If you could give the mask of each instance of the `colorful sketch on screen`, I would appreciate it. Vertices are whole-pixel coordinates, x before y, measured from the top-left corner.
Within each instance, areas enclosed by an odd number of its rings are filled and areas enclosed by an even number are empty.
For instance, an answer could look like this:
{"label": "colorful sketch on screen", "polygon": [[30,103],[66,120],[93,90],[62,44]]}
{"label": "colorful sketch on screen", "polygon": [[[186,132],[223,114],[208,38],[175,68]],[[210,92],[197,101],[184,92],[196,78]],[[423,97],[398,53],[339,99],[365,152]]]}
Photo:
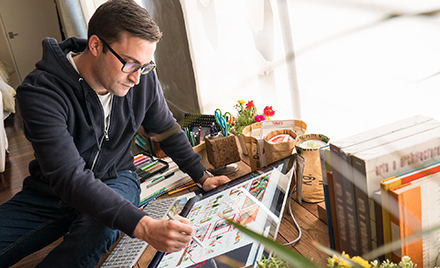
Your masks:
{"label": "colorful sketch on screen", "polygon": [[[240,232],[226,223],[223,217],[229,218],[240,223],[257,232],[263,233],[267,227],[267,215],[261,212],[258,204],[256,204],[242,193],[239,189],[243,187],[258,200],[264,205],[270,206],[280,175],[273,176],[273,171],[264,174],[231,188],[197,202],[190,211],[187,217],[191,222],[195,230],[196,235],[206,248],[204,251],[197,243],[192,242],[182,251],[164,255],[158,267],[203,267],[212,261],[205,261],[219,255],[236,250],[243,250],[245,249],[255,255],[258,250],[259,245],[249,237]],[[256,243],[258,246],[253,248]],[[270,183],[272,179],[274,182]],[[264,198],[268,196],[267,200]]]}

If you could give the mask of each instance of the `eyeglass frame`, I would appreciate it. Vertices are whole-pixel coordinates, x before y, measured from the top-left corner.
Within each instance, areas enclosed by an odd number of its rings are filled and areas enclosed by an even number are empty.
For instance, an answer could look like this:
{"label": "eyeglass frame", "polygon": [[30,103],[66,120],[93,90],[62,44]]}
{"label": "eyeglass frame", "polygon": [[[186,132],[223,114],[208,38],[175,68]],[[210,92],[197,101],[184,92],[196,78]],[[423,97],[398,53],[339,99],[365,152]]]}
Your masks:
{"label": "eyeglass frame", "polygon": [[[98,36],[97,36],[101,41],[110,51],[123,65],[121,69],[122,72],[125,73],[134,73],[141,69],[141,74],[143,75],[147,74],[152,71],[153,71],[156,66],[154,62],[152,61],[149,63],[145,65],[141,65],[137,63],[132,62],[128,62],[123,59],[120,55],[109,46],[107,42]],[[129,72],[123,70],[126,66],[126,64],[132,64],[138,67],[133,71]]]}

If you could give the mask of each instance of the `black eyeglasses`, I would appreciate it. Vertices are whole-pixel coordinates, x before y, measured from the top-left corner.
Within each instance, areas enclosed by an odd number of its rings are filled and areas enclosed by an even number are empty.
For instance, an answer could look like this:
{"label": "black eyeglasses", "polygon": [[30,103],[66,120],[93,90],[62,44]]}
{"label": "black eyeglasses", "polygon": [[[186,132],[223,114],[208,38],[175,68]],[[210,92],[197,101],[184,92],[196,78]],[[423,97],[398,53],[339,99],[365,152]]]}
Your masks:
{"label": "black eyeglasses", "polygon": [[149,63],[145,65],[141,65],[137,63],[131,62],[127,62],[112,49],[104,40],[99,37],[98,37],[102,42],[123,65],[121,69],[122,72],[127,73],[133,73],[140,69],[142,75],[147,74],[153,70],[156,66],[154,62],[152,61]]}

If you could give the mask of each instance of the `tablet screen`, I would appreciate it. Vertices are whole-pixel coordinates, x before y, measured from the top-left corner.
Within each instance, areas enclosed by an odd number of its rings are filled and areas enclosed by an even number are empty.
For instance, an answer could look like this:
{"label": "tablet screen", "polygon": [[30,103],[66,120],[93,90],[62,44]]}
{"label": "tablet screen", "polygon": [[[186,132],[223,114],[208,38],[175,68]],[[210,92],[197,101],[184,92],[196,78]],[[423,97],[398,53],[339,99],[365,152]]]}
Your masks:
{"label": "tablet screen", "polygon": [[188,211],[186,218],[190,220],[197,238],[201,241],[203,247],[192,241],[181,251],[173,253],[164,254],[156,267],[231,267],[222,260],[234,262],[233,266],[256,266],[256,261],[260,260],[264,251],[264,247],[254,240],[225,222],[224,217],[231,219],[252,230],[274,240],[278,231],[282,213],[285,205],[293,172],[288,172],[285,176],[282,172],[285,162],[263,172],[235,180],[222,190],[208,194],[194,204]]}

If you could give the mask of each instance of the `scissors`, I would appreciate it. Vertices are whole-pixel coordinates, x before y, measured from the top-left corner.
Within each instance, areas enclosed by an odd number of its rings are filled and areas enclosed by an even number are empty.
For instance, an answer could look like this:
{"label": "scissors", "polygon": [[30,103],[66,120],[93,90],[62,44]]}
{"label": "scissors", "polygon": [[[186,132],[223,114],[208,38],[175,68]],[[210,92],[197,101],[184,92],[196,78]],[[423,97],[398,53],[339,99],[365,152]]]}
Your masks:
{"label": "scissors", "polygon": [[[228,136],[229,128],[232,122],[232,116],[230,112],[225,112],[225,114],[223,116],[221,111],[218,107],[215,111],[215,116],[216,120],[220,127],[222,132],[223,136],[226,137]],[[228,124],[227,116],[229,116],[229,122]]]}

